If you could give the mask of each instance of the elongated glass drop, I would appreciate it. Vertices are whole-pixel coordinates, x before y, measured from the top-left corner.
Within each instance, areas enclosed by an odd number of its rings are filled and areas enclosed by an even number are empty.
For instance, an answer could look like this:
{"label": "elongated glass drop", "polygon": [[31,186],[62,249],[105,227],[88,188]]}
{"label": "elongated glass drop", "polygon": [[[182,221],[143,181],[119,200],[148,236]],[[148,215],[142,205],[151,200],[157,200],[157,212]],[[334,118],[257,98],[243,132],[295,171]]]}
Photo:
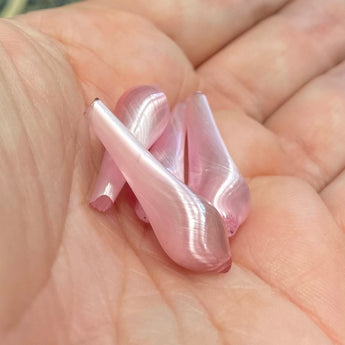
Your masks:
{"label": "elongated glass drop", "polygon": [[178,264],[188,269],[199,272],[224,272],[229,270],[231,265],[231,259],[229,246],[222,219],[218,212],[209,202],[195,194],[183,183],[179,180],[152,156],[117,118],[100,100],[95,100],[87,110],[86,115],[90,124],[120,170],[141,204],[152,226],[154,232],[160,244],[169,257]]}
{"label": "elongated glass drop", "polygon": [[[122,122],[141,143],[144,147],[149,148],[157,139],[161,135],[168,123],[171,115],[167,99],[164,93],[158,88],[154,86],[140,86],[129,90],[123,94],[116,105],[115,112],[118,115]],[[99,174],[96,181],[91,198],[90,203],[96,209],[103,212],[111,207],[125,183],[125,179],[107,151],[105,151]]]}
{"label": "elongated glass drop", "polygon": [[190,95],[186,102],[187,108],[186,112],[188,145],[188,185],[194,192],[203,197],[216,207],[216,208],[223,217],[228,236],[232,236],[247,217],[250,209],[250,195],[248,185],[240,174],[228,151],[218,130],[208,103],[206,96],[199,92]]}

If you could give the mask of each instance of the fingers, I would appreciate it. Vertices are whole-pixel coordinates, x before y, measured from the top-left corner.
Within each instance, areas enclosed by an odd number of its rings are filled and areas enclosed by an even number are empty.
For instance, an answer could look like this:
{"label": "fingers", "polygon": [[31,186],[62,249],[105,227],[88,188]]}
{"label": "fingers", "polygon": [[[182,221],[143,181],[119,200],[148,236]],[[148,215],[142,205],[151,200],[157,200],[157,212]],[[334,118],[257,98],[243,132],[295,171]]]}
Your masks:
{"label": "fingers", "polygon": [[338,176],[328,185],[326,187],[320,194],[325,203],[333,216],[339,227],[345,232],[345,171],[344,171]]}
{"label": "fingers", "polygon": [[[289,2],[289,0],[237,1],[205,1],[199,0],[185,1],[168,0],[170,1],[105,0],[102,3],[117,9],[129,11],[143,16],[149,19],[159,28],[175,41],[183,50],[193,64],[197,65],[215,53],[231,40],[251,27],[259,21],[267,17]],[[93,4],[99,5],[100,1],[89,1]]]}
{"label": "fingers", "polygon": [[345,2],[337,0],[328,1],[320,0],[300,0],[292,3],[286,7],[276,15],[264,21],[232,43],[202,65],[198,70],[201,80],[201,86],[213,101],[211,105],[219,109],[226,108],[229,102],[238,104],[248,114],[257,120],[262,121],[299,88],[314,77],[324,72],[345,58]]}
{"label": "fingers", "polygon": [[70,62],[83,88],[86,102],[90,103],[96,97],[101,98],[109,107],[114,108],[117,100],[124,91],[134,86],[149,84],[159,84],[167,96],[172,105],[179,97],[183,98],[185,93],[195,89],[196,80],[192,66],[180,49],[153,25],[148,21],[136,15],[126,13],[103,7],[92,8],[83,2],[70,6],[48,11],[33,12],[19,18],[23,21],[58,40],[63,44]]}
{"label": "fingers", "polygon": [[243,265],[252,271],[311,316],[315,323],[331,336],[333,342],[340,342],[345,336],[344,324],[345,320],[345,277],[343,268],[345,263],[345,235],[339,229],[318,195],[312,188],[305,183],[290,178],[272,177],[261,177],[251,181],[250,185],[252,193],[252,212],[242,228],[232,242],[233,262]]}
{"label": "fingers", "polygon": [[345,131],[345,62],[329,72],[312,81],[304,87],[275,113],[266,123],[266,127],[278,135],[282,146],[287,155],[286,162],[283,166],[282,173],[297,176],[306,180],[317,190],[321,190],[345,168],[345,147],[344,143]]}

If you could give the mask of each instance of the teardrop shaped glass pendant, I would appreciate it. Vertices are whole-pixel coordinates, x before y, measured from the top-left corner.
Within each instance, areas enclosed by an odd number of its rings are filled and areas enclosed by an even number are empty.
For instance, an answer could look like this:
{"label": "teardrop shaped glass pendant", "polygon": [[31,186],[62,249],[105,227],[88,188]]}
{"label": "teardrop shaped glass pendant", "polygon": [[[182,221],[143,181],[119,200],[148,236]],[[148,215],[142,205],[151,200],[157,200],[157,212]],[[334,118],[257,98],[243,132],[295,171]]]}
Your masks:
{"label": "teardrop shaped glass pendant", "polygon": [[170,258],[178,264],[188,269],[199,272],[225,272],[229,270],[231,265],[231,259],[229,246],[222,219],[217,210],[206,200],[192,192],[189,188],[166,169],[138,141],[128,130],[111,112],[100,100],[95,100],[88,109],[86,114],[90,124],[120,170],[141,204],[151,224],[159,243]]}
{"label": "teardrop shaped glass pendant", "polygon": [[[173,110],[171,119],[163,133],[153,145],[150,150],[151,154],[168,170],[181,181],[184,182],[185,168],[184,170],[185,150],[186,129],[185,118],[185,112],[186,108],[185,103],[181,102],[176,104]],[[143,209],[137,200],[135,207],[135,210],[138,217],[140,219],[144,222],[148,223],[149,221]]]}
{"label": "teardrop shaped glass pendant", "polygon": [[239,172],[235,164],[231,158],[215,123],[213,115],[208,103],[206,96],[200,92],[195,92],[186,100],[187,108],[187,114],[188,160],[189,164],[188,169],[188,185],[194,192],[208,200],[219,212],[222,216],[224,221],[228,236],[232,236],[247,217],[250,209],[250,192],[247,184]]}
{"label": "teardrop shaped glass pendant", "polygon": [[[154,86],[140,86],[129,90],[123,94],[116,105],[115,112],[118,115],[122,122],[144,147],[149,148],[161,135],[169,121],[171,114],[168,102],[164,93],[158,88]],[[126,182],[120,171],[107,151],[105,151],[100,169],[90,201],[90,204],[99,211],[103,212],[109,209],[115,201],[122,188]]]}

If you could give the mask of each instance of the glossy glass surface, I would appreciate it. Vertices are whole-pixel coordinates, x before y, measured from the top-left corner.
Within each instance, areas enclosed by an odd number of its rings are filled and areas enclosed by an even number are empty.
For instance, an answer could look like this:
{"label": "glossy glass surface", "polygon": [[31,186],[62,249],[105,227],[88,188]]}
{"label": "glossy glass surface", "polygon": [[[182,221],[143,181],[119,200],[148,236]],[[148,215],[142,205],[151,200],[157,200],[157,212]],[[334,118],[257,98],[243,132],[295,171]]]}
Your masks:
{"label": "glossy glass surface", "polygon": [[229,270],[231,265],[231,259],[229,246],[222,219],[217,210],[207,201],[193,192],[170,172],[147,150],[141,144],[101,101],[96,100],[88,109],[86,114],[90,124],[120,170],[141,204],[151,224],[157,238],[162,247],[169,257],[178,264],[188,269],[199,272],[225,272]]}
{"label": "glossy glass surface", "polygon": [[[129,90],[119,99],[115,109],[115,113],[122,122],[141,143],[144,147],[149,148],[158,138],[163,132],[169,121],[171,113],[166,96],[160,89],[154,86],[140,86]],[[107,151],[105,151],[99,174],[96,181],[90,201],[91,205],[98,210],[103,212],[110,208],[116,199],[122,188],[125,183],[125,179]]]}
{"label": "glossy glass surface", "polygon": [[199,92],[190,95],[186,102],[187,108],[186,112],[188,145],[188,185],[193,191],[213,204],[222,216],[229,236],[233,235],[246,218],[250,209],[250,195],[248,185],[240,174],[235,164],[231,158],[216,125],[214,118],[205,95]]}
{"label": "glossy glass surface", "polygon": [[[182,102],[174,107],[171,120],[163,133],[153,145],[150,150],[151,154],[168,170],[181,181],[184,182],[185,168],[184,170],[185,150],[186,131],[185,116],[186,105]],[[137,216],[144,222],[148,223],[149,221],[139,202],[137,201],[135,208]]]}

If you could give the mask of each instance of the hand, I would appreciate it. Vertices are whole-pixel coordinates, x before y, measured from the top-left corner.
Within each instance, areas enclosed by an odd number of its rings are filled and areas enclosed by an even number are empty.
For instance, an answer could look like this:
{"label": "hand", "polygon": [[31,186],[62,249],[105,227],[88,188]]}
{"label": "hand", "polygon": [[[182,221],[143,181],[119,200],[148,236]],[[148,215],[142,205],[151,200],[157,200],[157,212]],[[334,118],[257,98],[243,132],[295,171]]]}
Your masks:
{"label": "hand", "polygon": [[[209,1],[97,0],[25,15],[14,21],[0,21],[1,61],[0,192],[0,338],[3,345],[34,344],[266,344],[345,344],[345,208],[345,96],[345,3],[340,0],[317,0]],[[198,88],[207,94],[230,153],[249,182],[253,203],[250,217],[231,241],[234,264],[229,274],[197,275],[177,267],[163,253],[149,228],[137,220],[131,204],[132,194],[126,187],[113,209],[107,214],[100,214],[88,207],[88,198],[104,151],[99,142],[91,137],[83,114],[86,104],[97,96],[113,108],[120,94],[131,86],[151,83],[160,84],[172,104]]]}

